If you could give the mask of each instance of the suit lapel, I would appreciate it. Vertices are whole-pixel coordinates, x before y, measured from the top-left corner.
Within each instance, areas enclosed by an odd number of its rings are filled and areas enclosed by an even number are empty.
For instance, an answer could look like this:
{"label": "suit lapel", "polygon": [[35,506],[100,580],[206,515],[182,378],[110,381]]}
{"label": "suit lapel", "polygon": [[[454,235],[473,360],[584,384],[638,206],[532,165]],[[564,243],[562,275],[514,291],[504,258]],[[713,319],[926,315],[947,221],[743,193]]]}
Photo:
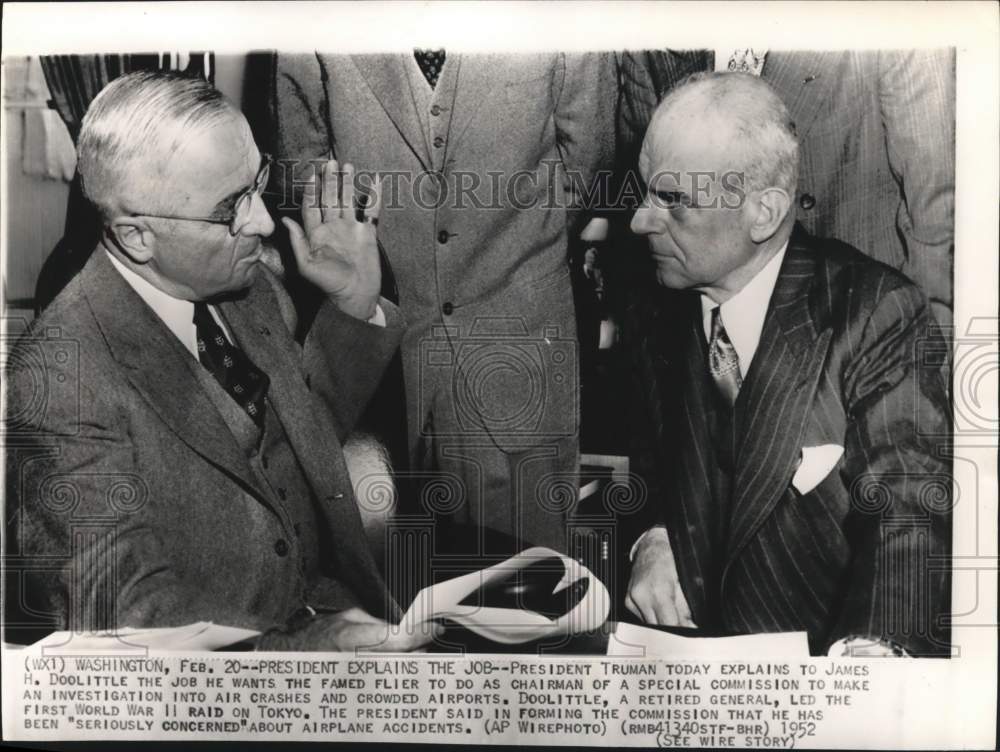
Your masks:
{"label": "suit lapel", "polygon": [[662,427],[677,436],[673,441],[664,436],[659,437],[661,446],[678,445],[675,457],[663,457],[664,462],[676,462],[677,482],[674,486],[678,495],[676,500],[664,500],[667,509],[669,530],[681,581],[688,584],[685,591],[696,623],[712,623],[714,605],[709,600],[706,584],[715,582],[718,569],[712,564],[719,559],[716,544],[720,508],[712,499],[711,468],[714,458],[707,416],[714,412],[712,395],[708,392],[705,372],[707,367],[707,348],[701,322],[701,307],[698,295],[689,295],[679,318],[684,324],[678,327],[675,321],[661,323],[661,329],[668,327],[681,333],[680,341],[662,343],[659,349],[664,353],[682,353],[674,366],[677,378],[673,384],[669,378],[661,385],[661,389],[682,391],[679,403],[674,394],[662,394],[662,402],[667,405],[679,404],[679,411]]}
{"label": "suit lapel", "polygon": [[[404,140],[416,156],[425,170],[432,170],[432,164],[424,130],[409,87],[404,56],[395,54],[362,54],[351,56],[352,61],[364,78],[370,88]],[[446,63],[445,71],[450,67]]]}
{"label": "suit lapel", "polygon": [[[382,597],[387,591],[371,552],[351,488],[350,477],[339,446],[336,430],[309,389],[297,364],[301,361],[301,355],[290,336],[279,336],[278,328],[286,326],[280,316],[267,314],[278,310],[278,304],[268,283],[260,279],[247,296],[221,305],[219,309],[234,336],[247,354],[270,378],[269,400],[283,427],[289,443],[317,500],[336,545],[330,553],[336,561],[341,575],[366,602],[371,611],[399,618],[398,607],[391,601],[383,602]],[[271,302],[260,301],[259,296],[270,296]]]}
{"label": "suit lapel", "polygon": [[266,502],[266,497],[255,485],[250,468],[230,429],[204,388],[202,377],[208,375],[177,338],[113,267],[102,249],[97,249],[81,274],[88,302],[115,359],[124,367],[126,377],[170,429],[197,453],[235,478]]}
{"label": "suit lapel", "polygon": [[[503,61],[491,55],[476,55],[460,56],[455,54],[456,60],[459,64],[449,73],[450,57],[444,68],[444,78],[454,88],[447,148],[453,152],[476,116],[481,111],[483,100],[488,96],[502,96],[502,92],[496,93],[497,79],[497,72],[503,65]],[[450,81],[448,76],[455,76]]]}
{"label": "suit lapel", "polygon": [[816,120],[818,113],[830,100],[830,92],[837,79],[842,56],[850,53],[830,52],[786,52],[774,51],[767,54],[761,76],[773,86],[786,105],[795,122],[796,132],[800,140],[804,140]]}
{"label": "suit lapel", "polygon": [[736,405],[735,422],[740,448],[736,461],[727,550],[727,568],[777,504],[789,483],[801,450],[803,433],[826,358],[831,332],[816,333],[810,310],[810,292],[821,261],[803,244],[804,236],[797,230],[790,241],[768,309],[758,349]]}

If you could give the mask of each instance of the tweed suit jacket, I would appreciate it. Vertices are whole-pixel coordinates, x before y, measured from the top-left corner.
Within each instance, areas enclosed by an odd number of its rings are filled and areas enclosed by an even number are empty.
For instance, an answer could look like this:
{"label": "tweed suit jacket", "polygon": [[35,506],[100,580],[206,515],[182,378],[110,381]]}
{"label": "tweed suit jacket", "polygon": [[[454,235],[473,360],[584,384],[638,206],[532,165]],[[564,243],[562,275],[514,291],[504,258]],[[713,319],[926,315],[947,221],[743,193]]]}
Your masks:
{"label": "tweed suit jacket", "polygon": [[[466,426],[471,434],[485,435],[503,449],[524,448],[543,438],[576,434],[577,397],[562,385],[575,385],[576,324],[567,262],[569,241],[583,217],[586,189],[599,169],[610,168],[613,155],[616,84],[613,58],[608,55],[449,55],[435,90],[439,107],[429,115],[416,105],[407,81],[407,55],[278,55],[275,84],[278,156],[300,160],[324,156],[334,147],[338,158],[384,176],[384,203],[378,230],[397,281],[400,305],[409,323],[402,347],[411,438],[420,433],[433,394],[468,394],[477,425]],[[547,401],[522,424],[510,421],[510,404],[520,404],[524,395],[476,385],[476,375],[459,371],[465,383],[453,384],[449,372],[428,363],[427,351],[450,348],[471,371],[493,371],[485,344],[518,346],[530,343],[516,355],[530,359]]]}
{"label": "tweed suit jacket", "polygon": [[[649,519],[666,525],[686,598],[697,625],[733,633],[806,630],[814,653],[824,653],[831,643],[848,636],[887,638],[916,654],[946,651],[948,630],[942,620],[949,609],[950,503],[951,485],[950,414],[938,366],[920,366],[922,348],[941,344],[929,331],[925,296],[902,275],[838,241],[816,239],[795,228],[767,312],[761,339],[734,408],[735,458],[731,499],[712,498],[711,476],[716,458],[708,426],[714,403],[698,294],[675,294],[659,305],[633,350],[638,379],[634,468],[648,482]],[[839,463],[813,490],[801,494],[790,484],[804,448],[833,444],[845,448]]]}
{"label": "tweed suit jacket", "polygon": [[[295,540],[290,521],[257,483],[247,458],[254,449],[241,443],[220,412],[212,392],[227,396],[99,250],[21,340],[7,375],[7,495],[13,533],[11,545],[27,562],[21,609],[46,617],[54,628],[146,627],[179,625],[203,620],[262,630],[281,627],[303,605],[298,556],[285,556],[275,542]],[[242,350],[270,377],[269,400],[317,503],[320,537],[333,543],[318,554],[321,575],[306,599],[310,606],[336,611],[356,604],[388,619],[398,614],[367,545],[340,445],[402,336],[398,313],[385,303],[389,326],[384,329],[354,320],[326,303],[302,348],[289,335],[291,305],[274,276],[264,268],[247,293],[218,305],[218,310]]]}
{"label": "tweed suit jacket", "polygon": [[[773,87],[788,107],[801,143],[798,219],[812,235],[838,238],[901,271],[923,288],[940,323],[950,325],[953,297],[955,129],[955,66],[953,50],[921,50],[917,51],[768,52],[761,75]],[[632,166],[653,111],[666,92],[686,76],[698,71],[715,69],[714,51],[661,51],[626,52],[621,56],[622,88],[619,137],[628,165]]]}

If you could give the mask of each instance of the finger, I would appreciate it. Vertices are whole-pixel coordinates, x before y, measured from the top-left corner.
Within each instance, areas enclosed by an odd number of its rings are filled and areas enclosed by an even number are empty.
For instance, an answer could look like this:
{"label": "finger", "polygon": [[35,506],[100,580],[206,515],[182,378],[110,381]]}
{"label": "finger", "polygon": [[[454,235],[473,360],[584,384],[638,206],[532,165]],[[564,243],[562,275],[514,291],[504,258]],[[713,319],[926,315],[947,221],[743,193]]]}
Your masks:
{"label": "finger", "polygon": [[302,217],[306,232],[310,233],[323,222],[323,217],[317,190],[317,185],[322,179],[321,171],[317,169],[314,174],[313,178],[305,183],[303,191],[302,210]]}
{"label": "finger", "polygon": [[659,624],[655,610],[652,602],[653,600],[647,591],[634,590],[630,592],[633,602],[638,609],[640,618],[647,624]]}
{"label": "finger", "polygon": [[625,605],[628,611],[637,617],[642,618],[639,610],[631,596],[632,595],[626,595],[625,601]]}
{"label": "finger", "polygon": [[345,162],[343,170],[342,192],[343,196],[341,204],[341,216],[349,218],[355,218],[355,201],[354,178],[355,173],[353,165]]}
{"label": "finger", "polygon": [[679,616],[671,598],[661,598],[655,600],[653,606],[655,614],[656,623],[662,626],[679,626],[680,622]]}
{"label": "finger", "polygon": [[382,196],[382,187],[380,177],[377,172],[373,176],[373,183],[371,187],[371,193],[369,197],[369,201],[364,212],[365,219],[373,224],[377,224],[381,208]]}
{"label": "finger", "polygon": [[681,626],[694,626],[691,615],[690,608],[687,602],[682,589],[678,585],[674,591],[674,605]]}
{"label": "finger", "polygon": [[384,625],[388,623],[376,617],[359,607],[353,607],[338,613],[345,619],[353,622],[370,623],[374,623]]}
{"label": "finger", "polygon": [[324,165],[323,178],[324,176],[322,202],[327,211],[323,219],[327,221],[332,218],[341,216],[340,205],[338,199],[340,192],[340,175],[338,162],[332,159]]}
{"label": "finger", "polygon": [[432,641],[438,633],[439,625],[423,624],[411,628],[396,626],[391,627],[388,623],[384,622],[380,625],[371,624],[357,625],[359,637],[367,630],[368,645],[372,650],[380,652],[406,652],[414,650]]}
{"label": "finger", "polygon": [[298,266],[301,269],[309,263],[312,253],[312,248],[303,230],[299,224],[290,218],[284,217],[282,221],[288,231],[291,246]]}

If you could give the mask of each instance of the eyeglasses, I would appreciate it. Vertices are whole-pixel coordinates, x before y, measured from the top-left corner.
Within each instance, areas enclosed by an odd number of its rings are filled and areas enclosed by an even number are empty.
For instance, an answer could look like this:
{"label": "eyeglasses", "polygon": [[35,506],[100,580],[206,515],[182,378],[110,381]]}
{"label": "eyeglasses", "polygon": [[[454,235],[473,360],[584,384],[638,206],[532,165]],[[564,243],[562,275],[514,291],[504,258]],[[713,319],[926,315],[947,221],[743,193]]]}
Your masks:
{"label": "eyeglasses", "polygon": [[271,154],[262,154],[261,165],[254,180],[252,185],[239,195],[236,199],[231,210],[223,215],[215,217],[200,217],[173,215],[138,213],[132,215],[146,217],[189,221],[196,221],[228,226],[230,235],[235,237],[250,219],[252,204],[254,195],[263,196],[269,179],[270,168],[273,160]]}

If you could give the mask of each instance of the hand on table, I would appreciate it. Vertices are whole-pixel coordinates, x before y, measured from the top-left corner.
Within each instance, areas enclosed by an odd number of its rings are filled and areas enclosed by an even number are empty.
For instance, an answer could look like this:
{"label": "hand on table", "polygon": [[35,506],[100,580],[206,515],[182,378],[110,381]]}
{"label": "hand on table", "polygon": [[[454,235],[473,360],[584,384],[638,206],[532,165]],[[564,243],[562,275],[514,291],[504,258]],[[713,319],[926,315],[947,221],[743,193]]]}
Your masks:
{"label": "hand on table", "polygon": [[347,652],[362,649],[378,652],[407,652],[415,650],[431,642],[435,637],[443,632],[443,627],[435,622],[411,632],[400,629],[396,631],[392,625],[369,614],[360,608],[352,608],[337,613],[317,615],[300,627],[290,632],[271,631],[262,636],[258,642],[258,649],[271,651],[292,650],[326,651]]}
{"label": "hand on table", "polygon": [[680,584],[675,562],[666,529],[660,526],[649,530],[641,537],[636,549],[625,603],[628,610],[648,624],[663,626],[695,627],[687,602]]}
{"label": "hand on table", "polygon": [[375,176],[372,195],[359,222],[356,215],[354,182],[355,170],[350,163],[344,164],[341,173],[336,160],[329,160],[304,188],[302,212],[303,227],[288,217],[282,220],[288,230],[293,251],[301,274],[333,299],[343,312],[363,320],[369,320],[375,312],[381,285],[381,271],[376,235],[376,226],[381,203],[380,180]]}

